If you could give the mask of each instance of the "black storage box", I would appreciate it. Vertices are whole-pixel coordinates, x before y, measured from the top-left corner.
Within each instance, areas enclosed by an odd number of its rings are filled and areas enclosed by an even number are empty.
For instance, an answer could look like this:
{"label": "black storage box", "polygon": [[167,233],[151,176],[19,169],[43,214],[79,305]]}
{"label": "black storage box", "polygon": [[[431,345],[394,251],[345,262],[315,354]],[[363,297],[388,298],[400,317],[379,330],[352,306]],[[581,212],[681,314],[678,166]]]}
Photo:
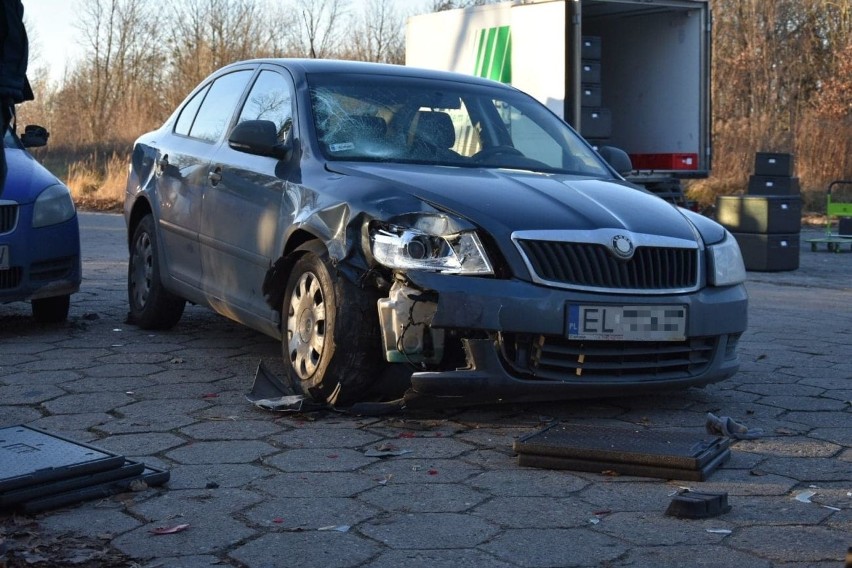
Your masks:
{"label": "black storage box", "polygon": [[599,84],[583,84],[581,87],[581,106],[588,107],[600,107],[602,103],[601,88]]}
{"label": "black storage box", "polygon": [[852,237],[852,218],[848,217],[840,217],[838,223],[838,234],[842,236],[848,236]]}
{"label": "black storage box", "polygon": [[597,36],[583,36],[581,39],[581,58],[588,60],[595,60],[597,61],[601,59],[601,38]]}
{"label": "black storage box", "polygon": [[800,232],[801,226],[801,198],[793,196],[718,196],[716,202],[716,220],[728,230],[735,233],[787,234]]}
{"label": "black storage box", "polygon": [[793,158],[791,154],[781,153],[775,153],[759,152],[755,154],[754,174],[762,176],[769,176],[792,177],[794,168],[793,165]]}
{"label": "black storage box", "polygon": [[601,81],[601,65],[599,61],[583,60],[581,64],[581,83],[592,83],[599,84]]}
{"label": "black storage box", "polygon": [[754,271],[787,271],[796,270],[799,266],[799,234],[777,234],[733,233],[741,250],[746,270]]}
{"label": "black storage box", "polygon": [[749,177],[748,192],[751,195],[762,195],[760,196],[773,195],[796,196],[800,195],[800,186],[798,177],[772,176],[753,175]]}
{"label": "black storage box", "polygon": [[587,108],[585,107],[581,109],[581,134],[586,138],[610,138],[612,131],[612,123],[610,110],[605,108]]}

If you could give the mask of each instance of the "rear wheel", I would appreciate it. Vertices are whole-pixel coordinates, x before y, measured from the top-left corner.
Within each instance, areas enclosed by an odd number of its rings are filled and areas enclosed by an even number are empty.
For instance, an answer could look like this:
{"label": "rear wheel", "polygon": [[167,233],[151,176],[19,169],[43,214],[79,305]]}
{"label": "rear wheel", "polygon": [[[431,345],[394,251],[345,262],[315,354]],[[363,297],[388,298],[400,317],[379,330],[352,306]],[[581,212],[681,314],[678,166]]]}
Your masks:
{"label": "rear wheel", "polygon": [[313,251],[304,254],[295,264],[287,283],[282,309],[282,317],[285,327],[282,339],[284,362],[293,383],[305,394],[318,401],[344,406],[357,402],[377,378],[382,367],[378,318],[375,295],[338,275],[328,261],[326,254]]}
{"label": "rear wheel", "polygon": [[37,322],[44,323],[58,323],[66,320],[69,311],[70,303],[70,295],[63,295],[52,297],[32,300],[31,305],[33,317]]}
{"label": "rear wheel", "polygon": [[173,327],[180,319],[185,307],[185,300],[173,294],[164,288],[160,278],[157,238],[153,216],[149,214],[141,219],[134,232],[130,248],[130,255],[128,267],[128,296],[130,308],[129,318],[130,322],[144,329],[167,329]]}

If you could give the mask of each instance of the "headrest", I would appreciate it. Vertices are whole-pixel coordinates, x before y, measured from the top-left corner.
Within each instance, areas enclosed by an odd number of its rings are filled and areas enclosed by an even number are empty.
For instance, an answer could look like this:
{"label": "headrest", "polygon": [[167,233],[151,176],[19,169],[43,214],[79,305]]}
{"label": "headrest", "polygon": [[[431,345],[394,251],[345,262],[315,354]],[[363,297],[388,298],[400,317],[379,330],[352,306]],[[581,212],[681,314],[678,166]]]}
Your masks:
{"label": "headrest", "polygon": [[455,129],[451,118],[448,113],[432,111],[419,111],[417,117],[417,123],[415,129],[415,137],[426,141],[440,148],[450,148],[455,144],[456,136]]}

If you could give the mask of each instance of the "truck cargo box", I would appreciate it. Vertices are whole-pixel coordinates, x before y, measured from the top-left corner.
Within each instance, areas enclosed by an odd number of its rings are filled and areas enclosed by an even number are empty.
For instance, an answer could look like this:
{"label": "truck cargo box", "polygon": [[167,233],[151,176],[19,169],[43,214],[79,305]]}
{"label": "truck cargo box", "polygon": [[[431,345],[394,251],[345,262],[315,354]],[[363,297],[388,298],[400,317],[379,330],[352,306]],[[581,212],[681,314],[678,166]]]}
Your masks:
{"label": "truck cargo box", "polygon": [[[575,3],[558,0],[504,2],[414,16],[408,19],[406,34],[406,65],[468,73],[509,83],[537,98],[590,139],[608,138],[609,144],[634,155],[695,155],[695,161],[670,161],[665,169],[680,177],[706,177],[711,166],[709,44],[710,22],[708,0],[581,0]],[[602,136],[599,122],[590,132],[583,124],[583,107],[606,108],[611,120],[611,135]],[[601,101],[583,102],[596,94],[583,92],[584,86],[597,85]],[[579,14],[566,14],[566,10],[577,10]]]}

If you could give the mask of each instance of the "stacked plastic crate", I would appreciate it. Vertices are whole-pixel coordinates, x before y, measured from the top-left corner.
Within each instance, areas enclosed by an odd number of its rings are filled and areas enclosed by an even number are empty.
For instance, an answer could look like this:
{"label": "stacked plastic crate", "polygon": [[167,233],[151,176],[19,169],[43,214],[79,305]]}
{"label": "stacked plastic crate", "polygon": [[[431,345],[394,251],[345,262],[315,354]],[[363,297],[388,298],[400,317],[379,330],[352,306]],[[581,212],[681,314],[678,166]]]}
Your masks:
{"label": "stacked plastic crate", "polygon": [[716,203],[717,221],[734,234],[742,252],[746,269],[754,271],[775,271],[796,270],[799,265],[799,239],[801,227],[801,201],[799,180],[794,175],[794,163],[792,154],[758,152],[755,156],[754,174],[750,176],[747,195],[739,196],[719,196]]}
{"label": "stacked plastic crate", "polygon": [[612,121],[610,109],[602,107],[601,70],[601,38],[596,36],[583,36],[581,40],[582,44],[581,55],[581,134],[596,148],[607,145],[612,133]]}

